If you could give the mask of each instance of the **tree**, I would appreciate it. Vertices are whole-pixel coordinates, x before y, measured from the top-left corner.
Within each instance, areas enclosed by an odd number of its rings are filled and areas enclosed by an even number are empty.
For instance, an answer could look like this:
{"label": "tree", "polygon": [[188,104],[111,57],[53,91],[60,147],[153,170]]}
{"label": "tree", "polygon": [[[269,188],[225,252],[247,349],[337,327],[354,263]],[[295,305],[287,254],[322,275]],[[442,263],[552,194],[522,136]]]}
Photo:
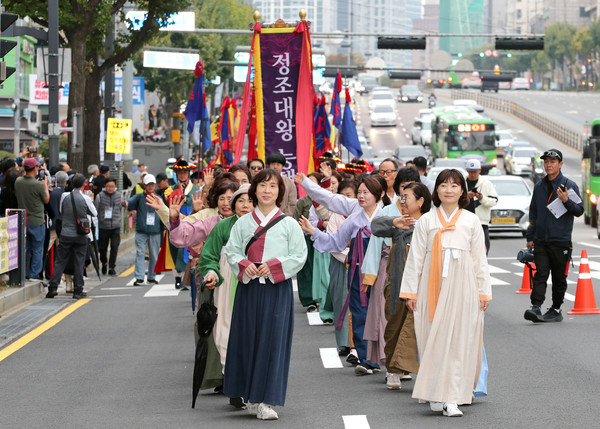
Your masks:
{"label": "tree", "polygon": [[[233,71],[230,67],[218,66],[218,60],[232,60],[236,45],[250,45],[250,29],[247,36],[243,35],[200,34],[190,33],[173,33],[161,32],[150,41],[156,46],[197,49],[204,66],[205,78],[209,80],[219,75],[224,80],[231,76]],[[168,121],[174,112],[179,112],[182,105],[186,103],[195,81],[194,71],[187,71],[152,68],[144,68],[142,64],[142,56],[138,55],[134,63],[138,75],[145,77],[145,88],[150,91],[156,91],[164,101],[166,117]],[[246,28],[252,21],[252,8],[235,0],[197,0],[195,4],[196,24],[197,28]],[[214,86],[206,86],[206,93],[214,93]]]}
{"label": "tree", "polygon": [[[158,33],[160,27],[165,25],[170,15],[186,8],[190,5],[191,0],[130,0],[136,9],[147,11],[147,19],[139,29],[133,30],[129,21],[130,31],[117,34],[112,52],[106,52],[105,39],[116,20],[126,23],[124,7],[128,0],[63,0],[59,7],[59,26],[62,45],[70,47],[72,51],[72,75],[69,98],[69,113],[75,107],[83,107],[84,134],[83,145],[83,153],[79,157],[69,152],[69,163],[77,170],[84,171],[84,167],[93,163],[99,163],[99,124],[102,101],[99,94],[100,84],[106,72],[111,68],[126,61],[143,46],[145,42]],[[34,22],[47,28],[48,10],[48,0],[4,0],[3,4],[8,11],[18,14],[22,17],[28,16]]]}

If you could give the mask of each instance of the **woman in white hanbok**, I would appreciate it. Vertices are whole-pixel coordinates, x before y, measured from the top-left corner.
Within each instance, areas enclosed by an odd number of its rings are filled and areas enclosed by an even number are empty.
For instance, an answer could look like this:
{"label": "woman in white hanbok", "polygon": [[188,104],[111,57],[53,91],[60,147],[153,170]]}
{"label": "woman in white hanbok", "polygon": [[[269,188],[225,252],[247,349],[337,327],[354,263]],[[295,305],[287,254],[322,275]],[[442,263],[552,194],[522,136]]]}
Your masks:
{"label": "woman in white hanbok", "polygon": [[414,313],[415,330],[420,362],[419,372],[413,391],[413,397],[422,401],[429,401],[431,409],[449,416],[463,416],[457,405],[471,403],[473,391],[478,381],[483,355],[483,341],[484,313],[492,296],[489,272],[486,256],[483,230],[477,216],[463,209],[469,203],[465,179],[457,169],[443,171],[437,178],[432,199],[436,208],[420,218],[416,225],[401,285],[400,297],[407,299],[407,305]]}

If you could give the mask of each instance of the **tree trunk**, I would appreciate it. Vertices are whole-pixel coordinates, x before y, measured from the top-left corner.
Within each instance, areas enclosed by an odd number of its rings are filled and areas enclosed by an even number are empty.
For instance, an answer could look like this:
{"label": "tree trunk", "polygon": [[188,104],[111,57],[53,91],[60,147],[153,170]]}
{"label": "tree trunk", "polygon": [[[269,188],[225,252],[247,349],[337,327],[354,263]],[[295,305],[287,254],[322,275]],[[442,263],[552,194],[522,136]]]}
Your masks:
{"label": "tree trunk", "polygon": [[102,108],[102,99],[99,94],[100,85],[102,77],[95,73],[87,75],[86,80],[85,96],[86,116],[88,126],[84,129],[83,154],[83,164],[85,168],[91,164],[100,164],[100,116]]}

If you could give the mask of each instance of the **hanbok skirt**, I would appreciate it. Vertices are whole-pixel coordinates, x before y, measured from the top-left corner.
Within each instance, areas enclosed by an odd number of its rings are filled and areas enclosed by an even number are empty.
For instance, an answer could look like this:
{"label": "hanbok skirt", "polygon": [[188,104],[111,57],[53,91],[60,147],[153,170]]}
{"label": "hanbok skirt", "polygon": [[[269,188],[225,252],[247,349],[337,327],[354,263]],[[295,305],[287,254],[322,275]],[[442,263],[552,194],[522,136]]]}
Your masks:
{"label": "hanbok skirt", "polygon": [[[333,318],[334,322],[338,321],[346,301],[348,292],[347,285],[347,273],[346,264],[331,256],[331,258],[329,270],[330,280],[328,293],[333,307]],[[336,328],[335,330],[336,342],[338,347],[349,347],[348,317],[346,313],[341,329]]]}
{"label": "hanbok skirt", "polygon": [[387,323],[385,315],[385,306],[386,304],[384,291],[387,280],[387,267],[390,247],[384,244],[376,280],[371,289],[369,304],[366,319],[363,338],[368,341],[367,350],[367,360],[380,365],[386,365],[385,346],[385,337],[384,335]]}
{"label": "hanbok skirt", "polygon": [[329,268],[331,259],[331,253],[322,253],[315,249],[314,253],[313,262],[312,297],[314,301],[319,303],[319,312],[321,320],[333,319],[333,311],[326,309],[326,303],[330,280]]}
{"label": "hanbok skirt", "polygon": [[263,285],[257,278],[247,284],[239,283],[237,289],[231,324],[225,369],[224,392],[230,398],[242,397],[248,402],[283,406],[285,402],[290,361],[294,320],[292,283],[290,279],[274,284],[268,278]]}

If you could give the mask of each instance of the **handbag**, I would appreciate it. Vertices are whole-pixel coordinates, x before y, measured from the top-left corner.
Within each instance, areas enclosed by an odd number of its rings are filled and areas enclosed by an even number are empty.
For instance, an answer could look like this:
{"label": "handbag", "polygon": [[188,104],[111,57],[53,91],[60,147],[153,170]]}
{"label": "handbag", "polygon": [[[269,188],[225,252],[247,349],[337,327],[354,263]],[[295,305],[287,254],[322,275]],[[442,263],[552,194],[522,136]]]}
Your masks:
{"label": "handbag", "polygon": [[287,216],[283,214],[273,220],[266,226],[254,235],[247,244],[245,250],[245,254],[247,255],[250,247],[253,243],[257,241],[259,237],[265,233],[271,228],[274,226],[284,218]]}
{"label": "handbag", "polygon": [[85,215],[83,218],[79,218],[77,214],[76,208],[74,200],[73,190],[70,195],[70,199],[72,204],[73,212],[74,217],[75,215],[76,223],[76,229],[79,235],[86,235],[90,233],[91,229],[90,224],[90,220]]}

